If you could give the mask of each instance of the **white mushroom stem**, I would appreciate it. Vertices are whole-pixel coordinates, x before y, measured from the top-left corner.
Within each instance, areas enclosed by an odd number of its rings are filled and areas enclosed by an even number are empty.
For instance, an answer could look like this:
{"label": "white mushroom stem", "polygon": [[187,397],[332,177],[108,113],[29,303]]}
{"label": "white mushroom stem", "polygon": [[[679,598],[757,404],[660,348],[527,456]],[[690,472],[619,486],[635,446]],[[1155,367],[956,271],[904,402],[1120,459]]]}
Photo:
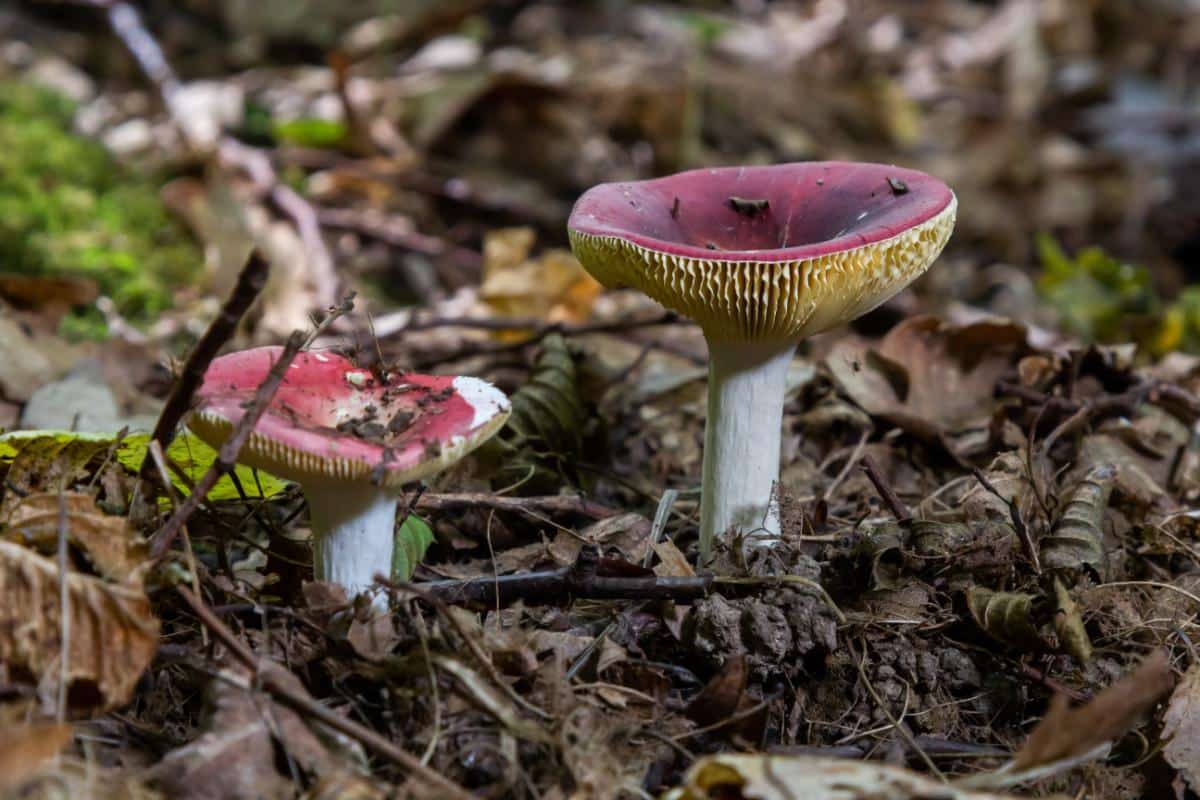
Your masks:
{"label": "white mushroom stem", "polygon": [[710,559],[714,541],[732,527],[748,532],[757,532],[767,539],[779,533],[779,517],[775,486],[779,473],[782,416],[787,372],[797,343],[793,342],[748,343],[709,338],[708,412],[704,453],[701,516],[701,559]]}
{"label": "white mushroom stem", "polygon": [[314,573],[317,580],[336,583],[345,587],[351,596],[371,588],[375,574],[390,576],[393,552],[397,497],[393,492],[370,485],[327,484],[304,487],[310,511],[314,550]]}

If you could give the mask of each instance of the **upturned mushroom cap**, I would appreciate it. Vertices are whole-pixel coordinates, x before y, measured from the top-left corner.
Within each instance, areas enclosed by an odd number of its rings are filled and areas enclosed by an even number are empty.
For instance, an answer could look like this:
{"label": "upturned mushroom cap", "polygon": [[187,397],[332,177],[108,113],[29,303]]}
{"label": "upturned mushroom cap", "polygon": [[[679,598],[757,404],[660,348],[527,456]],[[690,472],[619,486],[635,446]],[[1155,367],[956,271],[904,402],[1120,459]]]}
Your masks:
{"label": "upturned mushroom cap", "polygon": [[635,287],[664,306],[697,320],[710,338],[740,340],[798,339],[854,319],[893,296],[926,270],[943,248],[955,223],[956,198],[945,184],[921,172],[885,165],[841,162],[809,162],[777,165],[694,170],[648,181],[602,184],[588,190],[576,203],[568,223],[573,250],[586,269],[607,287]]}
{"label": "upturned mushroom cap", "polygon": [[[332,353],[304,352],[296,357],[239,456],[240,462],[300,483],[372,481],[383,487],[396,486],[428,476],[452,465],[499,430],[509,415],[510,405],[503,392],[477,378],[398,374],[383,383],[374,372],[354,366],[346,357]],[[207,371],[189,427],[204,440],[218,447],[231,433],[283,348],[263,347],[226,355],[214,360]]]}

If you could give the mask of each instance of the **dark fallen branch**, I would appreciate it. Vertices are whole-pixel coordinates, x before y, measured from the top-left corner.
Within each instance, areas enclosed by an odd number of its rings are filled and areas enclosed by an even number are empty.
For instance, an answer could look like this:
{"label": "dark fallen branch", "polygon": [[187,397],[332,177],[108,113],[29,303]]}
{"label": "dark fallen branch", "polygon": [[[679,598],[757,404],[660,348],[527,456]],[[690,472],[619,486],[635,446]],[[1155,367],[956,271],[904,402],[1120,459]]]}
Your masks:
{"label": "dark fallen branch", "polygon": [[184,501],[158,533],[151,549],[151,557],[158,560],[165,554],[190,516],[204,500],[220,477],[233,471],[240,451],[277,391],[285,373],[303,344],[305,337],[302,332],[296,331],[292,335],[264,381],[258,388],[252,401],[230,436],[222,445],[217,458]]}
{"label": "dark fallen branch", "polygon": [[[178,426],[190,407],[193,395],[202,383],[205,372],[222,347],[232,338],[240,321],[261,292],[269,275],[269,264],[254,250],[241,271],[231,293],[221,309],[192,349],[154,427],[152,439],[158,442],[165,454]],[[141,464],[140,477],[146,480],[153,472],[149,451]]]}
{"label": "dark fallen branch", "polygon": [[601,558],[596,547],[585,544],[574,564],[558,569],[475,579],[434,581],[415,584],[397,584],[377,575],[376,582],[390,589],[402,591],[408,589],[449,605],[458,605],[480,610],[508,606],[520,600],[528,605],[564,604],[576,599],[649,601],[668,600],[683,604],[691,603],[714,592],[730,595],[742,596],[788,585],[806,588],[818,594],[840,620],[844,619],[840,611],[818,583],[796,576],[757,578],[734,578],[705,575],[682,577],[662,577],[629,562]]}

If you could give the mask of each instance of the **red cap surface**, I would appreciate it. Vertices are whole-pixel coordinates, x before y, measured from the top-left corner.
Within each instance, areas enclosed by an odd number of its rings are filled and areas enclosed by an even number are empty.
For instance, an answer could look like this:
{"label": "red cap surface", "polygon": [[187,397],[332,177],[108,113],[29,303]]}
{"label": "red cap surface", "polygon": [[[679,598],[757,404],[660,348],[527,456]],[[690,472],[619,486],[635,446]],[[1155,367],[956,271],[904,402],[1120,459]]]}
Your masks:
{"label": "red cap surface", "polygon": [[[498,389],[477,378],[410,374],[392,375],[385,384],[374,372],[357,367],[347,358],[335,353],[303,352],[296,357],[238,459],[244,463],[300,483],[372,480],[384,486],[396,486],[445,469],[487,439],[502,426],[510,411],[508,400]],[[226,355],[213,361],[197,394],[198,405],[188,427],[215,447],[228,437],[283,349],[279,347],[263,347]]]}
{"label": "red cap surface", "polygon": [[905,287],[933,262],[952,233],[957,205],[953,192],[941,181],[920,172],[887,165],[840,162],[804,163],[694,170],[648,181],[603,184],[590,189],[577,201],[568,224],[573,251],[587,270],[607,287],[635,287],[665,306],[699,321],[709,339],[752,340],[792,340],[833,327],[870,310]]}
{"label": "red cap surface", "polygon": [[943,182],[918,171],[880,164],[847,162],[802,162],[776,165],[698,169],[646,181],[601,184],[587,191],[576,203],[568,222],[570,231],[592,236],[618,237],[669,256],[726,261],[795,261],[847,250],[882,241],[924,223],[948,208],[954,195]]}

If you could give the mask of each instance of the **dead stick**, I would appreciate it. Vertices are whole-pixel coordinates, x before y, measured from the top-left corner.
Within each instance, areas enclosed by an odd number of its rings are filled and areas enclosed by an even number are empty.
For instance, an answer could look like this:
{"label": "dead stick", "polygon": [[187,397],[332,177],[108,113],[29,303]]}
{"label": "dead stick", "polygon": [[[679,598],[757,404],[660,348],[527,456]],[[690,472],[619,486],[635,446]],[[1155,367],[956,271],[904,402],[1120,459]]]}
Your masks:
{"label": "dead stick", "polygon": [[439,790],[440,796],[462,800],[472,800],[472,795],[449,779],[421,763],[419,759],[393,744],[374,731],[321,705],[306,692],[295,677],[278,664],[258,657],[222,623],[200,599],[184,586],[178,585],[176,590],[208,630],[230,650],[232,654],[256,675],[261,685],[277,700],[294,711],[311,718],[358,741],[376,753],[388,759]]}
{"label": "dead stick", "polygon": [[1013,499],[1004,496],[978,467],[972,467],[972,474],[983,488],[1007,506],[1012,526],[1017,533],[1023,549],[1036,574],[1041,574],[1041,569],[1038,545],[1025,522],[1018,506]]}
{"label": "dead stick", "polygon": [[[265,286],[269,273],[269,264],[254,251],[238,276],[233,290],[218,314],[192,349],[156,423],[152,436],[165,453],[174,436],[178,424],[188,410],[195,392],[203,382],[204,373],[222,347],[232,338],[240,321]],[[139,475],[145,480],[152,472],[149,451],[142,463]]]}
{"label": "dead stick", "polygon": [[160,531],[151,550],[151,558],[158,559],[163,556],[188,519],[220,478],[233,470],[242,447],[277,391],[287,369],[299,351],[305,338],[302,332],[296,331],[290,337],[279,358],[274,364],[230,436],[221,446],[217,458],[184,501]]}
{"label": "dead stick", "polygon": [[413,510],[441,512],[474,508],[486,508],[492,510],[531,514],[560,513],[573,513],[595,520],[605,519],[620,514],[619,510],[590,501],[578,496],[560,495],[521,497],[511,497],[469,493],[453,494],[436,494],[424,493],[419,498]]}
{"label": "dead stick", "polygon": [[908,508],[899,498],[883,477],[878,467],[870,455],[864,455],[861,460],[861,465],[870,481],[891,512],[901,524],[906,524],[912,521],[912,515]]}

